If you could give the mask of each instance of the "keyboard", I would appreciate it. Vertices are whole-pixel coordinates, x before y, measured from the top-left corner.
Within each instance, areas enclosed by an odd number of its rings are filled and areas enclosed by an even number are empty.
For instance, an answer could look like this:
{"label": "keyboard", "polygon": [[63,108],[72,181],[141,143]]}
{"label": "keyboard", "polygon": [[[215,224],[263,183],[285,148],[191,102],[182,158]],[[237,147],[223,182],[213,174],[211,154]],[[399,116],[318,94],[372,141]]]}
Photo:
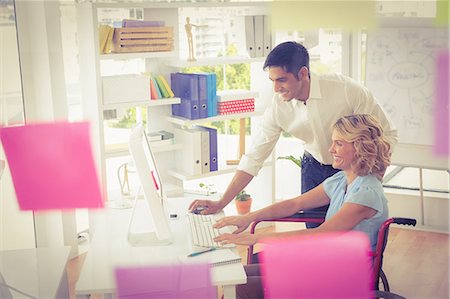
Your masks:
{"label": "keyboard", "polygon": [[212,226],[216,223],[216,215],[205,215],[190,213],[187,214],[190,229],[191,239],[192,245],[199,247],[207,247],[228,248],[236,246],[232,244],[221,245],[213,240],[216,236],[220,235],[220,231]]}

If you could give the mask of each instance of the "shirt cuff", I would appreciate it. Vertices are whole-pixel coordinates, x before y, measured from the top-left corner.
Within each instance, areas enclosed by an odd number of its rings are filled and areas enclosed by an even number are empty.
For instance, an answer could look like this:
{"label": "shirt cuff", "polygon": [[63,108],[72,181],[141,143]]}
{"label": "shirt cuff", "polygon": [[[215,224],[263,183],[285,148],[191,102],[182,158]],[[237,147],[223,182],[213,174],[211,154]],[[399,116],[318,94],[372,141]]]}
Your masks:
{"label": "shirt cuff", "polygon": [[237,169],[245,172],[253,176],[256,176],[261,168],[263,163],[258,163],[257,161],[253,160],[246,155],[243,155],[240,160],[240,162],[237,168]]}

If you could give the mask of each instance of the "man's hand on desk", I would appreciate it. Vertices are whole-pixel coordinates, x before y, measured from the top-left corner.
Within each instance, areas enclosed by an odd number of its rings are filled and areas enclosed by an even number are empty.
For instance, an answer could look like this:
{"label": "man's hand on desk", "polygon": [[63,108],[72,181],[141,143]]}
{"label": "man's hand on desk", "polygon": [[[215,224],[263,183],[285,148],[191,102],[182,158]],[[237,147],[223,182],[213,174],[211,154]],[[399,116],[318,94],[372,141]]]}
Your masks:
{"label": "man's hand on desk", "polygon": [[198,211],[197,213],[205,215],[210,214],[215,214],[221,211],[223,207],[222,205],[219,201],[205,200],[196,200],[191,203],[189,207],[189,211],[193,212]]}

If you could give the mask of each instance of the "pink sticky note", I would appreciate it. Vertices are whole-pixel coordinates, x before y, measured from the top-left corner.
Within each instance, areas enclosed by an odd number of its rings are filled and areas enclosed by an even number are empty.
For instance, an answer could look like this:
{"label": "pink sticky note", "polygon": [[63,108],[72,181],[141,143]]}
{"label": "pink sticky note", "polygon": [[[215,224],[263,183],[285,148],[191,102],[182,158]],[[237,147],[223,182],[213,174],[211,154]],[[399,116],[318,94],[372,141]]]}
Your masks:
{"label": "pink sticky note", "polygon": [[261,257],[261,268],[265,297],[270,299],[281,298],[346,298],[372,298],[372,277],[369,238],[361,232],[349,232],[347,233],[326,233],[318,235],[300,236],[284,239],[275,239],[265,242]]}
{"label": "pink sticky note", "polygon": [[439,53],[437,57],[436,74],[436,89],[435,112],[434,149],[434,154],[441,156],[450,156],[449,136],[450,134],[449,128],[450,124],[449,122],[450,112],[449,114],[450,99],[449,92],[450,84],[449,71],[450,73],[449,63],[450,51],[447,50]]}
{"label": "pink sticky note", "polygon": [[89,126],[88,122],[76,123],[58,122],[60,123],[46,123],[12,127],[5,127],[0,129],[0,136],[9,166],[19,205],[21,210],[43,210],[85,208],[98,208],[103,207],[99,181],[94,164],[89,133]]}
{"label": "pink sticky note", "polygon": [[210,270],[211,265],[205,264],[176,264],[174,265],[164,265],[143,267],[123,268],[117,268],[115,272],[117,292],[117,298],[174,299],[178,298],[189,299],[206,298],[217,299],[216,287],[212,286]]}

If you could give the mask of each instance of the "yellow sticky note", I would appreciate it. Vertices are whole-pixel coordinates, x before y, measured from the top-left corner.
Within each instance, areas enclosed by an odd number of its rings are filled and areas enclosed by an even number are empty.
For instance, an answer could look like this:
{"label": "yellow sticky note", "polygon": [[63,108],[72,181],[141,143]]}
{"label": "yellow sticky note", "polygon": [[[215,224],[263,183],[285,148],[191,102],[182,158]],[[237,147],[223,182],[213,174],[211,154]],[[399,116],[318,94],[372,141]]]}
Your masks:
{"label": "yellow sticky note", "polygon": [[353,30],[363,28],[374,28],[377,24],[375,12],[375,1],[323,1],[315,0],[303,1],[299,0],[295,1],[276,1],[272,2],[272,25],[274,30],[297,30],[302,31],[321,28],[340,28],[344,30]]}

